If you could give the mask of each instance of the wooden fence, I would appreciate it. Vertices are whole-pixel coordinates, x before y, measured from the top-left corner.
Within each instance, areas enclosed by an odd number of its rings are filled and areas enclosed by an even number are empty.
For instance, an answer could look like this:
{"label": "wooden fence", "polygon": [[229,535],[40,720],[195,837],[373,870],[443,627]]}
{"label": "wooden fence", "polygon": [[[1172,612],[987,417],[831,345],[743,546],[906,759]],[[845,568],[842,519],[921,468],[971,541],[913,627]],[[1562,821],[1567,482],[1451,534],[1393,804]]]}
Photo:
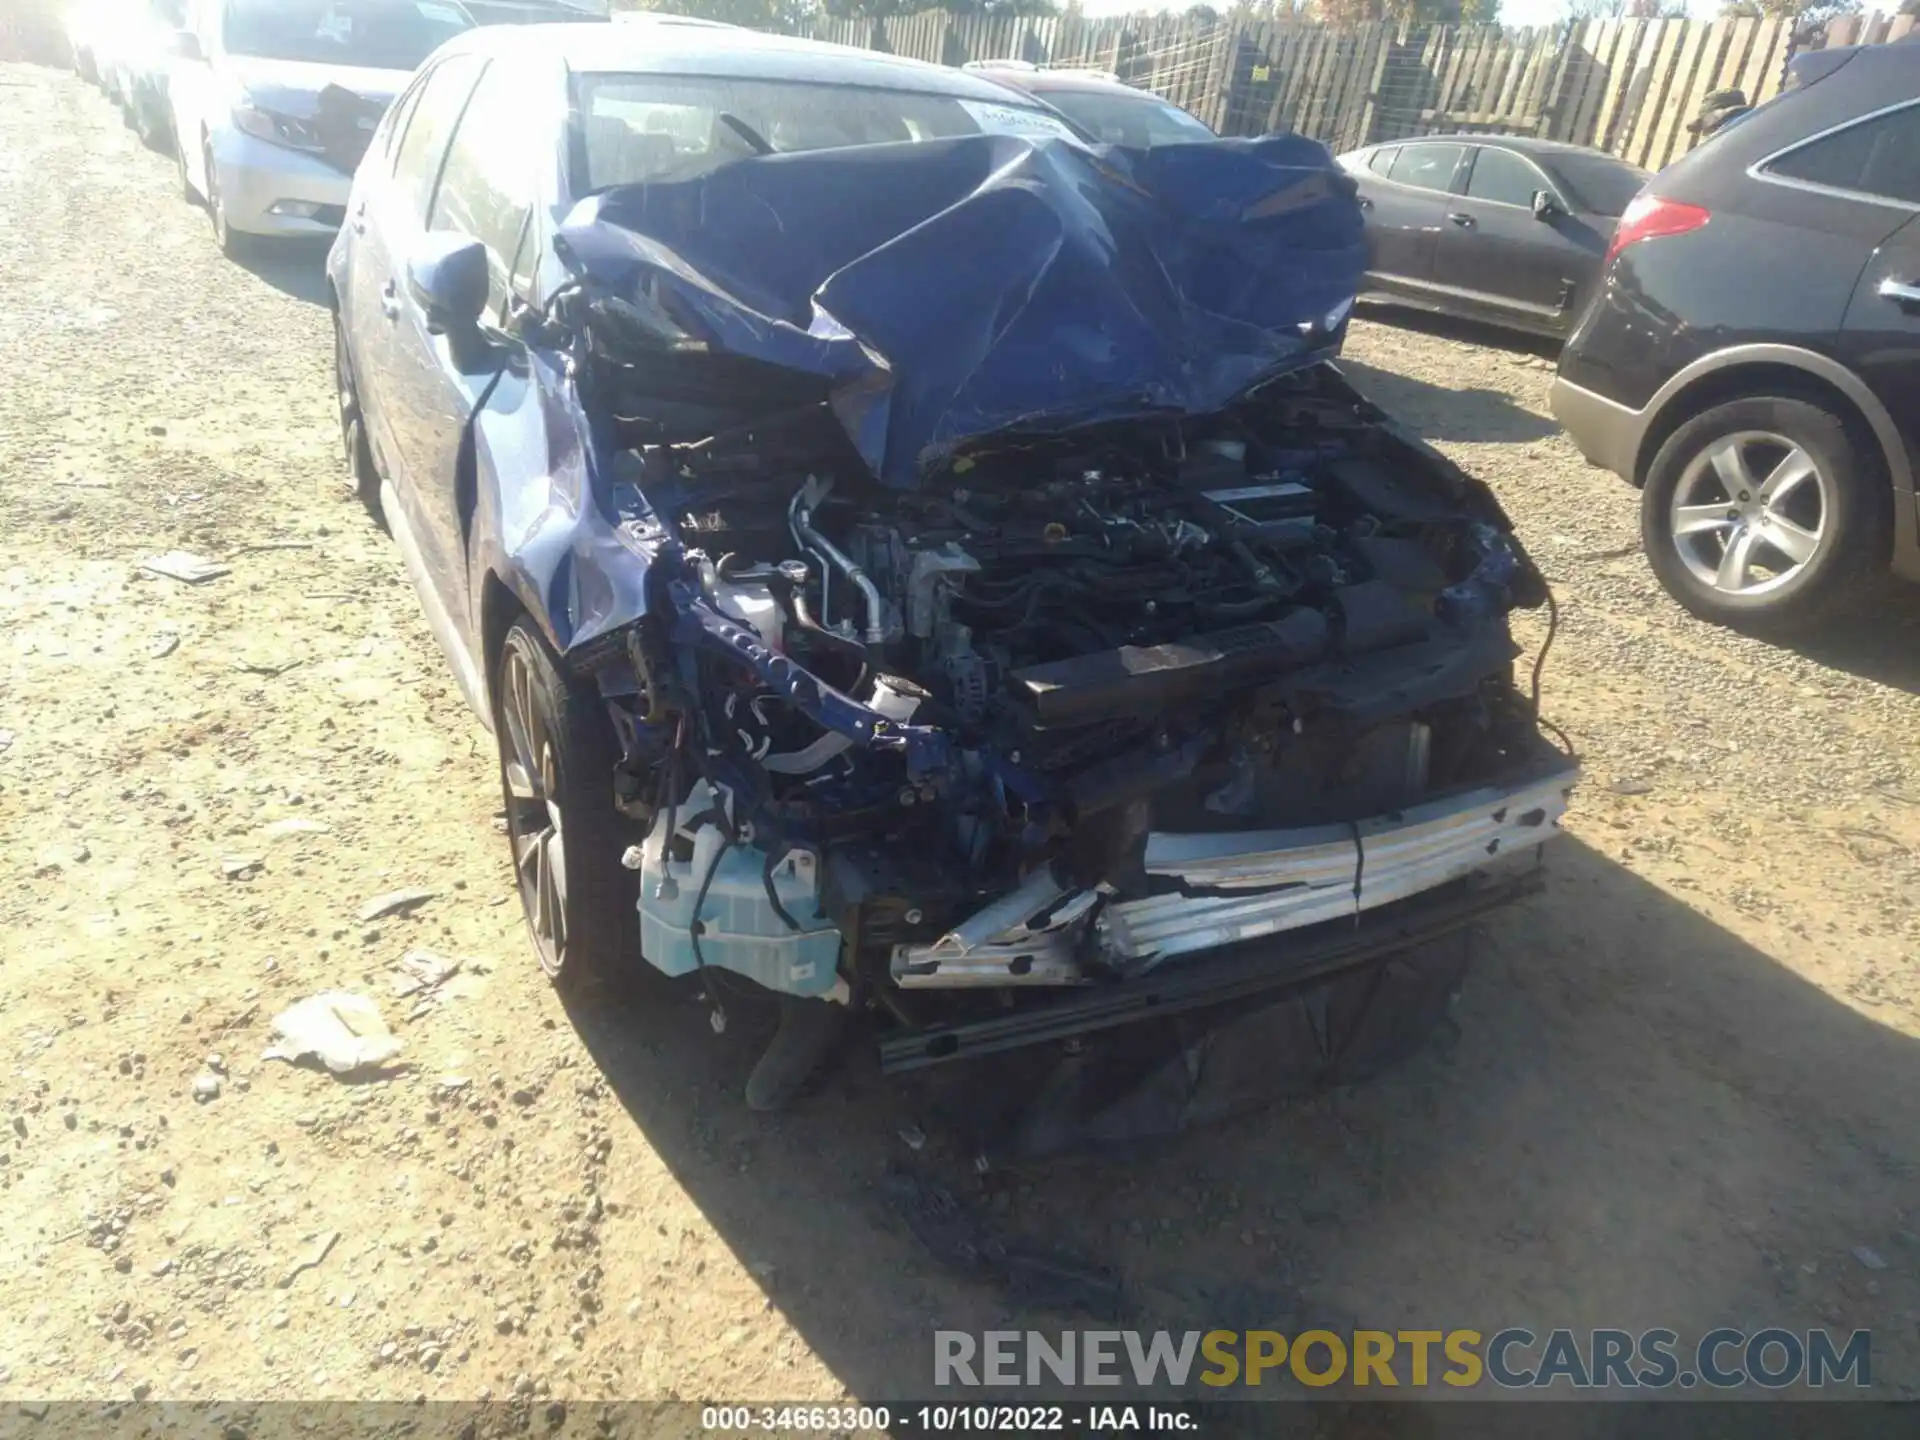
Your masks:
{"label": "wooden fence", "polygon": [[[1382,23],[1335,27],[1303,22],[1251,22],[1194,15],[1112,17],[959,15],[932,11],[882,19],[817,21],[814,37],[950,65],[1004,58],[1113,71],[1124,81],[1159,93],[1230,135],[1293,131],[1321,140],[1337,151],[1408,136],[1456,131],[1531,135],[1593,146],[1653,170],[1690,150],[1695,138],[1686,128],[1705,96],[1718,89],[1738,88],[1755,104],[1777,94],[1794,49],[1920,39],[1917,17],[1879,13],[1835,19],[1825,33],[1796,33],[1796,22],[1784,19],[1600,20],[1524,30],[1494,26],[1402,26]],[[0,58],[58,63],[64,52],[55,0],[0,0]]]}
{"label": "wooden fence", "polygon": [[1253,23],[1188,15],[1108,18],[959,16],[937,11],[887,19],[821,21],[815,37],[946,64],[1009,58],[1044,64],[1098,68],[1165,96],[1229,135],[1290,130],[1319,139],[1337,151],[1413,135],[1460,131],[1532,135],[1596,147],[1651,170],[1669,164],[1696,143],[1686,124],[1716,89],[1740,89],[1755,104],[1778,93],[1795,47],[1897,41],[1917,29],[1914,16],[1848,17],[1824,35],[1796,34],[1795,22],[1786,19],[1602,20],[1531,29],[1484,26],[1327,26],[1303,22]]}

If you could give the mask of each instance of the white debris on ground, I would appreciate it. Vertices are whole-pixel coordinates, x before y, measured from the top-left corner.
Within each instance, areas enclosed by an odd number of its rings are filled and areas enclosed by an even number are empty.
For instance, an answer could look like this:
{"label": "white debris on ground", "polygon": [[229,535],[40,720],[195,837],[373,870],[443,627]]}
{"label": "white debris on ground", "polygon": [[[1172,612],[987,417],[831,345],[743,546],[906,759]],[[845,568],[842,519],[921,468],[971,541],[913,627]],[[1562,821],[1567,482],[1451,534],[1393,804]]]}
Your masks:
{"label": "white debris on ground", "polygon": [[296,1062],[315,1058],[334,1075],[347,1076],[386,1066],[402,1052],[402,1043],[393,1035],[373,1001],[351,992],[326,992],[301,1001],[275,1017],[273,1027],[280,1040],[262,1053],[262,1058]]}

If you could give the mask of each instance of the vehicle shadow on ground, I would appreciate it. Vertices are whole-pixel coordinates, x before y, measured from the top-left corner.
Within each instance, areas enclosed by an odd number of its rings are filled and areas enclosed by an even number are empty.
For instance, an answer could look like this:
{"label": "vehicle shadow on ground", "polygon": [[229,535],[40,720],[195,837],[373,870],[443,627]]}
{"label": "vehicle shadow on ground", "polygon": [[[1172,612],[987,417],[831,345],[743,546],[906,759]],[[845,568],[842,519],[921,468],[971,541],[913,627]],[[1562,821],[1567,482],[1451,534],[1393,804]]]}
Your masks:
{"label": "vehicle shadow on ground", "polygon": [[1399,420],[1414,427],[1429,441],[1479,443],[1528,443],[1558,435],[1560,428],[1550,420],[1516,404],[1505,392],[1483,388],[1451,388],[1375,366],[1360,360],[1342,357],[1336,365],[1368,398]]}
{"label": "vehicle shadow on ground", "polygon": [[328,282],[325,268],[331,240],[323,238],[255,241],[237,257],[237,263],[258,278],[289,297],[318,306],[329,304]]}
{"label": "vehicle shadow on ground", "polygon": [[1839,623],[1825,633],[1796,642],[1792,648],[1817,663],[1913,694],[1920,694],[1920,585],[1890,584],[1884,596],[1876,599],[1870,612]]}
{"label": "vehicle shadow on ground", "polygon": [[[1693,1341],[1717,1325],[1875,1327],[1875,1392],[1920,1379],[1912,1326],[1898,1320],[1920,1300],[1910,1220],[1871,1198],[1835,1214],[1822,1195],[1885,1196],[1920,1158],[1920,1046],[1803,980],[1768,955],[1579,840],[1560,841],[1547,892],[1490,922],[1452,1034],[1370,1085],[1289,1104],[1137,1154],[983,1177],[942,1132],[922,1133],[909,1087],[882,1079],[862,1053],[788,1115],[754,1116],[738,1098],[764,1029],[742,1014],[716,1039],[701,1005],[684,999],[649,1011],[576,1003],[572,1017],[604,1076],[656,1152],[777,1307],[851,1394],[871,1400],[932,1395],[933,1330],[1094,1328],[1114,1318],[1069,1314],[943,1266],[917,1239],[891,1197],[902,1173],[951,1193],[979,1251],[1007,1237],[1113,1266],[1126,1286],[1124,1325],[1143,1329],[1380,1328],[1668,1326]],[[1848,1255],[1858,1245],[1891,1263],[1877,1276]]]}

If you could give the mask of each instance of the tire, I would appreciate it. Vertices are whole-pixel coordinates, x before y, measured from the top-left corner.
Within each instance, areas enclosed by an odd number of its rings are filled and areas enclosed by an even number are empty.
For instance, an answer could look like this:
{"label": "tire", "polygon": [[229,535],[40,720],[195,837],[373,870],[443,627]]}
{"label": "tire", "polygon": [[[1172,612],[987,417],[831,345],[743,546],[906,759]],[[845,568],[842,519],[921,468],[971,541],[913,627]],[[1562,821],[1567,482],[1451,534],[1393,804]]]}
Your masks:
{"label": "tire", "polygon": [[493,710],[510,852],[530,936],[541,968],[564,995],[576,995],[585,984],[640,976],[636,879],[619,863],[625,848],[639,837],[615,807],[612,775],[618,756],[616,737],[596,688],[568,677],[539,628],[524,615],[508,629],[494,663]]}
{"label": "tire", "polygon": [[220,192],[217,172],[210,146],[203,148],[205,202],[217,244],[224,256],[237,261],[252,253],[254,247],[251,235],[233,229],[229,221]]}
{"label": "tire", "polygon": [[136,130],[142,142],[147,148],[163,154],[172,147],[170,110],[153,94],[147,93],[137,98],[135,104]]}
{"label": "tire", "polygon": [[354,492],[361,505],[384,529],[384,517],[380,495],[380,481],[366,436],[364,419],[338,309],[334,314],[336,392],[343,447]]}
{"label": "tire", "polygon": [[1708,621],[1756,634],[1784,637],[1819,629],[1868,599],[1887,575],[1892,529],[1892,496],[1877,449],[1833,410],[1810,399],[1778,395],[1735,400],[1712,408],[1679,427],[1655,455],[1642,496],[1641,531],[1649,561],[1662,586],[1691,613]]}

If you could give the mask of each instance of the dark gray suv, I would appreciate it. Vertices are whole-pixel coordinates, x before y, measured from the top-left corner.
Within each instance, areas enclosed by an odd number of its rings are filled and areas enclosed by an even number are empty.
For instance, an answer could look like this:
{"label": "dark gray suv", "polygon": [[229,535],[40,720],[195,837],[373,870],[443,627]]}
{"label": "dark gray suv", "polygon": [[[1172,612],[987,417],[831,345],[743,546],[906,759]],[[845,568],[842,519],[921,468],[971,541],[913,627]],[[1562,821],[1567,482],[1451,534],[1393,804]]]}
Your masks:
{"label": "dark gray suv", "polygon": [[1811,52],[1794,60],[1787,89],[1654,178],[1622,215],[1595,293],[1565,344],[1552,409],[1587,457],[1643,488],[1642,533],[1649,560],[1665,587],[1696,616],[1773,634],[1810,628],[1848,607],[1890,572],[1920,581],[1915,481],[1920,444],[1920,44],[1905,43]]}

